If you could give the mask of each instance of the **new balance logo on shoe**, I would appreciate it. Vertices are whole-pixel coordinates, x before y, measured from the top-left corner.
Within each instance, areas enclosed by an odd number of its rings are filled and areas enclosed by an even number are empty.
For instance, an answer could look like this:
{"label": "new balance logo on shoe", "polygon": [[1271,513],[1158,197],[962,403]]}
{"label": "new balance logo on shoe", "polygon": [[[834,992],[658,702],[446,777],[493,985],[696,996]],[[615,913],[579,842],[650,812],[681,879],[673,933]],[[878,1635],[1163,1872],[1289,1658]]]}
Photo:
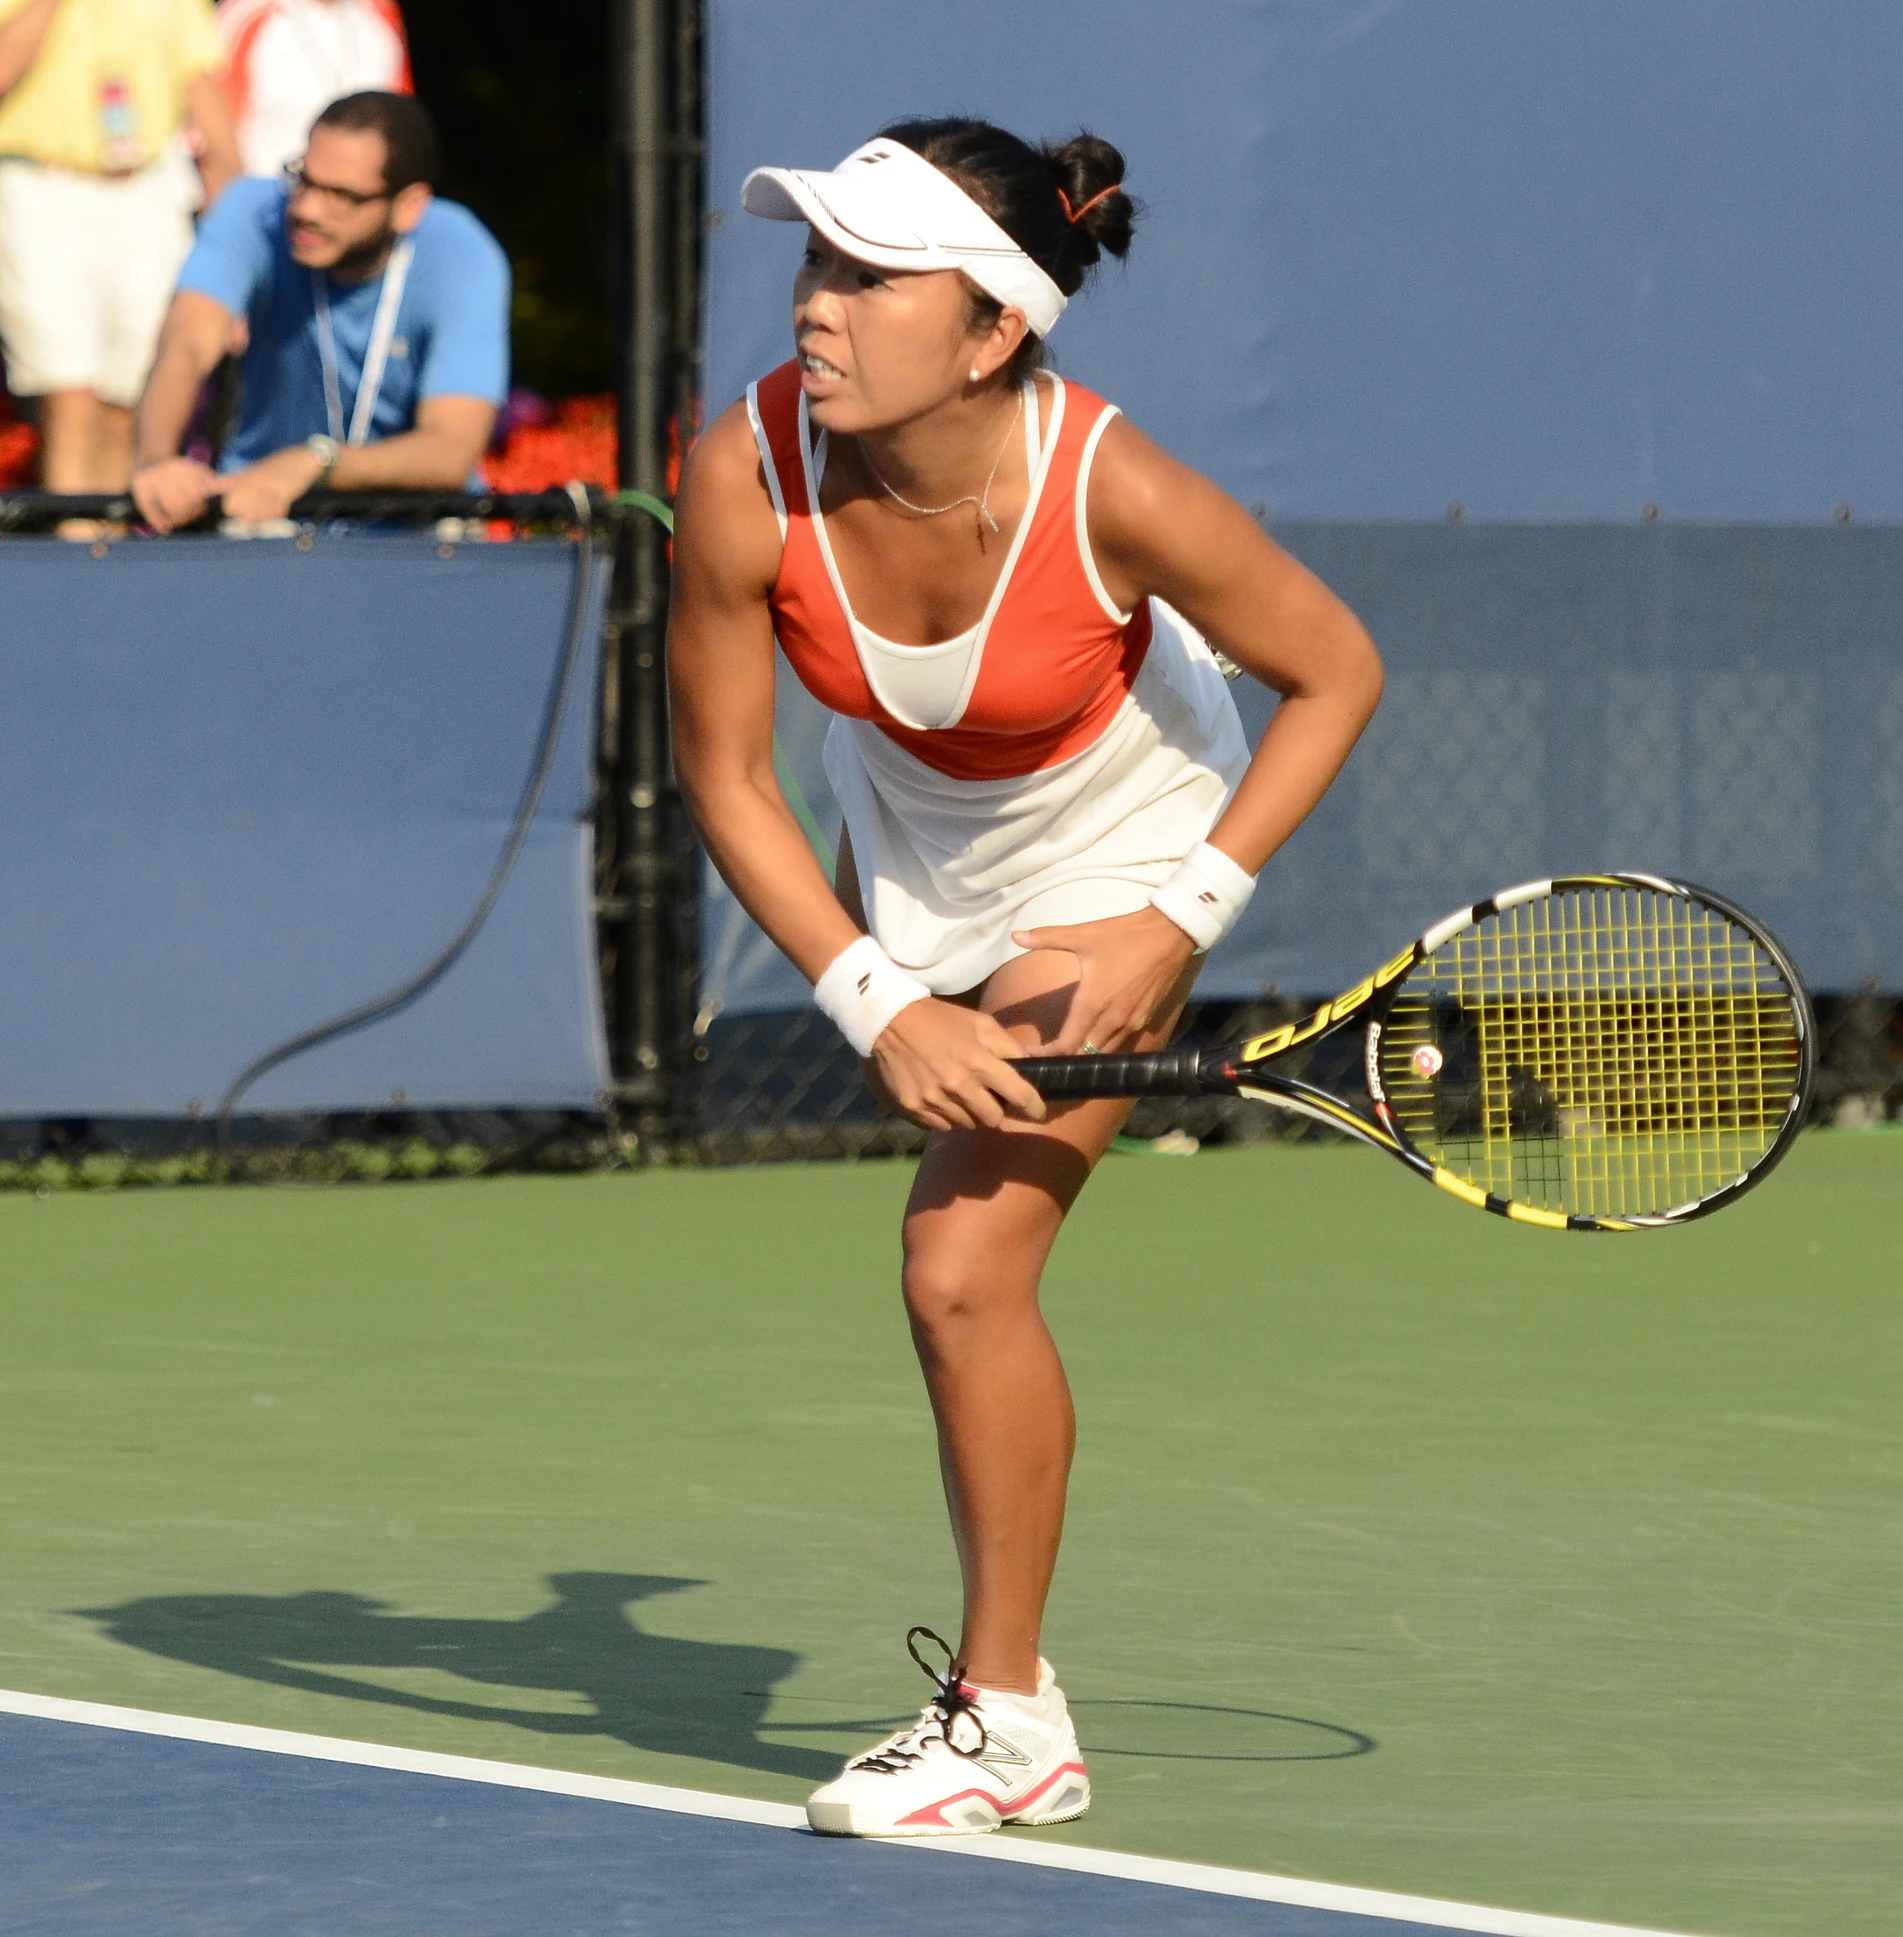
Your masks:
{"label": "new balance logo on shoe", "polygon": [[1008,1787],[1013,1786],[1021,1779],[1016,1772],[1032,1768],[1037,1759],[992,1729],[988,1729],[986,1744],[978,1752],[968,1755],[968,1760],[1000,1778]]}

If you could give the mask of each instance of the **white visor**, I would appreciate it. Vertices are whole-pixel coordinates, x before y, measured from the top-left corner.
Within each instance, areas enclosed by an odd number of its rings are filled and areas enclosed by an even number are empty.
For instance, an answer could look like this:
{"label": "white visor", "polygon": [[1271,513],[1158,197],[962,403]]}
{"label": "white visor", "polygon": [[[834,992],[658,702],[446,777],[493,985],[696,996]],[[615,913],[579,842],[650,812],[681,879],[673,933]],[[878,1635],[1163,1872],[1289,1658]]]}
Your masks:
{"label": "white visor", "polygon": [[1046,337],[1068,301],[1048,274],[952,180],[912,150],[889,138],[878,138],[857,149],[829,172],[769,167],[754,170],[743,183],[741,202],[748,212],[771,220],[808,222],[841,251],[872,266],[907,271],[959,270],[999,303],[1021,309],[1033,334]]}

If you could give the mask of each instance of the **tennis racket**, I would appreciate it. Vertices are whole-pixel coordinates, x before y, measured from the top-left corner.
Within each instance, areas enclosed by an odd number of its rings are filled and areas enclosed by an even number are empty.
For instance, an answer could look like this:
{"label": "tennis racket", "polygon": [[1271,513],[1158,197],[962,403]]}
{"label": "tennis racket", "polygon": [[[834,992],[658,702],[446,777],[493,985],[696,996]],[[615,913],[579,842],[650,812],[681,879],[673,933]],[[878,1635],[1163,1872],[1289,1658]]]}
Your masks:
{"label": "tennis racket", "polygon": [[[1684,1223],[1733,1201],[1775,1166],[1803,1121],[1813,1088],[1815,1027],[1808,997],[1788,953],[1753,916],[1708,890],[1649,875],[1607,872],[1524,884],[1450,915],[1364,980],[1302,1020],[1221,1048],[1020,1060],[1013,1066],[1045,1097],[1235,1094],[1312,1118],[1387,1152],[1459,1199],[1527,1225],[1583,1231],[1623,1231]],[[1357,1027],[1364,1032],[1365,1110],[1273,1063]]]}

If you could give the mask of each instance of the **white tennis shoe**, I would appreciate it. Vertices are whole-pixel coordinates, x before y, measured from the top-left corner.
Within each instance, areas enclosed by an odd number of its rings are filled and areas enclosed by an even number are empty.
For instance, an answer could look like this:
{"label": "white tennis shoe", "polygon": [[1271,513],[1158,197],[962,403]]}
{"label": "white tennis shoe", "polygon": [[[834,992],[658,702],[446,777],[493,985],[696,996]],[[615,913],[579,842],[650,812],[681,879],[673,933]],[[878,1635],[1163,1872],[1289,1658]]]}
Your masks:
{"label": "white tennis shoe", "polygon": [[1039,1659],[1038,1693],[1033,1697],[978,1688],[957,1676],[956,1665],[939,1675],[919,1655],[914,1641],[921,1635],[945,1647],[936,1633],[915,1627],[906,1639],[914,1658],[936,1684],[935,1694],[914,1723],[847,1762],[840,1775],[814,1792],[807,1802],[808,1823],[817,1833],[869,1837],[917,1837],[985,1832],[1010,1822],[1034,1827],[1081,1818],[1089,1806],[1090,1784],[1067,1707],[1049,1663]]}

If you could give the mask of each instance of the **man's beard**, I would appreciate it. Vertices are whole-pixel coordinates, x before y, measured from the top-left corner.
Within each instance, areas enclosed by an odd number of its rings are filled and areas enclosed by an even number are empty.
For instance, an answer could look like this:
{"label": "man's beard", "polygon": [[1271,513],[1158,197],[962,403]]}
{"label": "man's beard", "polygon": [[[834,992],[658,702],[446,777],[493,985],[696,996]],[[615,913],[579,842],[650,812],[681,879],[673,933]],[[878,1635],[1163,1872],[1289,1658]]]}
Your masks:
{"label": "man's beard", "polygon": [[334,281],[351,282],[366,280],[379,270],[398,237],[394,227],[388,225],[379,234],[344,252],[324,272]]}

